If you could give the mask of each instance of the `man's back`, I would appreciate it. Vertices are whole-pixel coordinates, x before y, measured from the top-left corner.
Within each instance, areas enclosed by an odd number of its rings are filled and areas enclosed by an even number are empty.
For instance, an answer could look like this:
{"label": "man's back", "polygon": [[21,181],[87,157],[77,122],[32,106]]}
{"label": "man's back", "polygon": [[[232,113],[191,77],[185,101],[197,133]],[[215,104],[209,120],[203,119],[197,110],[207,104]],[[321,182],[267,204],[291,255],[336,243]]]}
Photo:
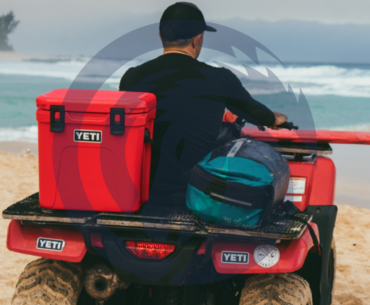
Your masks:
{"label": "man's back", "polygon": [[182,177],[184,172],[190,169],[210,152],[218,146],[216,138],[219,132],[223,114],[226,106],[241,116],[248,116],[250,120],[256,119],[262,125],[274,124],[274,116],[270,110],[252,99],[242,86],[239,81],[229,70],[210,66],[184,54],[170,53],[161,56],[142,65],[128,70],[122,78],[120,84],[120,90],[130,91],[153,92],[157,98],[157,113],[154,128],[152,158],[151,187],[151,199],[186,191],[186,182]]}

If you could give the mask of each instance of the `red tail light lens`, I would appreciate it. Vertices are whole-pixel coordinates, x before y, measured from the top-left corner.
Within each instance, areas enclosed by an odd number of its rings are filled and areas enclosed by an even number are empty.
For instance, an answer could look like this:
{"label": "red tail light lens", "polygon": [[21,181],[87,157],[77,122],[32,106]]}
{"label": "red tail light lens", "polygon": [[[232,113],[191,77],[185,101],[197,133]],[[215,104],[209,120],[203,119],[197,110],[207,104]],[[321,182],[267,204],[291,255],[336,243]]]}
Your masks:
{"label": "red tail light lens", "polygon": [[149,259],[153,259],[158,260],[163,259],[173,252],[174,252],[175,248],[175,245],[159,243],[142,242],[134,241],[127,241],[125,246],[128,251],[135,256],[139,258]]}
{"label": "red tail light lens", "polygon": [[90,232],[90,236],[91,244],[93,247],[97,247],[102,248],[104,247],[102,241],[102,235],[100,233]]}

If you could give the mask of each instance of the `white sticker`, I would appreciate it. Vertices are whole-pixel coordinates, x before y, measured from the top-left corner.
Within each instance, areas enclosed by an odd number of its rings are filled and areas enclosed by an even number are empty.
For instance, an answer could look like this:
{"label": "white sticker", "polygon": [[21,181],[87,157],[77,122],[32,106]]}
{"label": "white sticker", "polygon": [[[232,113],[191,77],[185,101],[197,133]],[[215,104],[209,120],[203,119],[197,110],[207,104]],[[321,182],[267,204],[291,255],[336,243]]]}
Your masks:
{"label": "white sticker", "polygon": [[290,200],[288,201],[295,202],[302,202],[302,198],[303,200],[302,196],[285,196],[285,201]]}
{"label": "white sticker", "polygon": [[306,178],[297,178],[293,177],[295,178],[290,178],[289,183],[287,194],[305,194]]}
{"label": "white sticker", "polygon": [[257,247],[254,251],[254,259],[256,263],[260,266],[264,268],[269,268],[277,264],[280,258],[280,253],[279,249],[275,246],[274,245],[264,244],[266,245],[261,245]]}
{"label": "white sticker", "polygon": [[98,143],[102,143],[102,131],[96,130],[79,130],[75,129],[74,132],[74,142],[79,142]]}
{"label": "white sticker", "polygon": [[36,248],[42,250],[48,250],[61,252],[65,246],[65,242],[64,240],[45,238],[39,237],[36,242]]}
{"label": "white sticker", "polygon": [[239,264],[248,264],[249,262],[249,254],[248,252],[244,252],[226,251],[222,251],[221,260],[222,263]]}
{"label": "white sticker", "polygon": [[237,141],[231,149],[228,154],[227,157],[234,157],[235,155],[243,144],[245,142],[243,141]]}

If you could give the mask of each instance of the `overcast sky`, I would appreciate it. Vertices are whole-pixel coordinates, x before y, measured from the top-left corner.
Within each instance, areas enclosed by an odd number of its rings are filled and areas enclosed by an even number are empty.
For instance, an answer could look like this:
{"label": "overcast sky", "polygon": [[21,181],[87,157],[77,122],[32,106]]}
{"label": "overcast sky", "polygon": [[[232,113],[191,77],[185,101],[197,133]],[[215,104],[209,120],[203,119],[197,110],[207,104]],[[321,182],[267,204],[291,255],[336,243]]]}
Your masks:
{"label": "overcast sky", "polygon": [[[14,34],[10,34],[10,42],[18,52],[45,55],[51,55],[80,54],[93,55],[107,44],[122,35],[141,26],[157,22],[165,8],[175,2],[167,0],[137,0],[131,1],[117,0],[1,0],[0,15],[12,10],[15,14],[17,19],[21,21]],[[290,43],[296,46],[302,44],[302,51],[307,50],[306,46],[294,39],[299,38],[309,46],[313,44],[309,40],[319,36],[320,40],[316,40],[316,45],[329,40],[336,35],[339,42],[343,31],[344,39],[358,39],[351,43],[349,54],[344,61],[350,61],[359,54],[351,54],[358,50],[364,51],[358,60],[362,62],[368,61],[364,48],[369,47],[362,42],[370,41],[370,35],[365,34],[370,27],[370,0],[213,0],[198,0],[193,1],[204,13],[206,20],[238,29],[258,40],[275,50],[277,46],[283,46]],[[295,23],[275,25],[266,25],[256,22],[252,24],[250,20],[281,21],[287,20],[306,21],[299,26]],[[319,22],[328,25],[320,28],[307,21]],[[291,59],[291,55],[287,54],[285,58]],[[342,47],[339,43],[334,50]],[[303,55],[302,59],[295,60],[304,60],[308,57]],[[335,32],[332,25],[337,25]],[[280,55],[284,56],[284,49]],[[306,36],[309,31],[311,36]],[[300,28],[299,32],[294,28]],[[318,60],[314,58],[306,60]],[[352,24],[344,27],[348,23]]]}
{"label": "overcast sky", "polygon": [[[197,4],[204,13],[205,17],[211,21],[236,17],[251,20],[261,19],[271,21],[288,19],[312,21],[327,23],[362,23],[370,24],[369,14],[370,10],[370,0],[226,0],[197,0],[192,2]],[[59,22],[64,21],[78,23],[84,20],[96,19],[97,22],[120,16],[124,18],[132,14],[147,14],[158,13],[158,18],[162,11],[175,1],[163,0],[136,0],[132,1],[118,0],[6,0],[2,0],[0,9],[3,13],[13,9],[19,18],[25,22],[43,23],[47,21]]]}

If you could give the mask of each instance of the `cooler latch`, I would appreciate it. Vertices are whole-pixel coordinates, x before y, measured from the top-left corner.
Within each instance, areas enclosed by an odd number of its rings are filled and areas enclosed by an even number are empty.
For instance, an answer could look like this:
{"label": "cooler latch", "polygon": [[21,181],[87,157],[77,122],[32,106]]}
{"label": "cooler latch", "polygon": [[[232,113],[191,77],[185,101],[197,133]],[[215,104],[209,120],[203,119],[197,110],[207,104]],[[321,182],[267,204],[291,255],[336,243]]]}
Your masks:
{"label": "cooler latch", "polygon": [[65,121],[65,107],[63,106],[51,105],[50,108],[50,131],[53,132],[62,132],[64,131]]}
{"label": "cooler latch", "polygon": [[151,140],[151,135],[149,129],[147,128],[145,128],[144,137],[144,143],[148,143],[152,145],[154,145],[154,143],[152,139]]}
{"label": "cooler latch", "polygon": [[110,134],[115,135],[122,135],[124,134],[125,120],[125,109],[123,108],[111,108],[110,115]]}

